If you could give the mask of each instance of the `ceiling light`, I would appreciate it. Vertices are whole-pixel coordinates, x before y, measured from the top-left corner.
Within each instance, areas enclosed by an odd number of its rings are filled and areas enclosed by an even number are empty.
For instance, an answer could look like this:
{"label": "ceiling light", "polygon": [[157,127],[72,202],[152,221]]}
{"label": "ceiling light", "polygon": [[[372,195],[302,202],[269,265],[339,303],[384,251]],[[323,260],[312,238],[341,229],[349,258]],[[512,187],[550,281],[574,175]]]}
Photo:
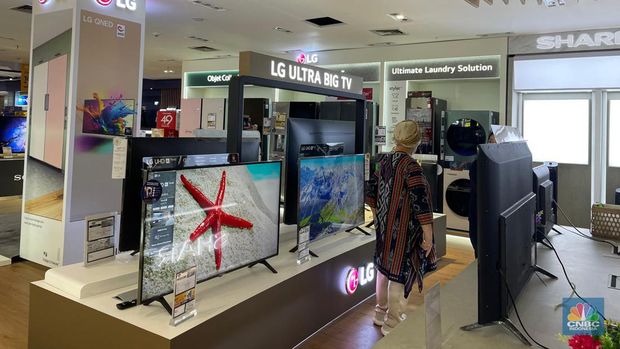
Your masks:
{"label": "ceiling light", "polygon": [[209,8],[218,12],[222,12],[227,11],[227,9],[222,7],[205,1],[197,0],[192,0],[193,3],[199,5]]}
{"label": "ceiling light", "polygon": [[292,33],[292,31],[285,28],[279,26],[275,26],[274,28],[273,26],[273,30],[286,33]]}
{"label": "ceiling light", "polygon": [[466,2],[473,6],[474,7],[478,8],[480,3],[480,0],[465,0],[465,2]]}
{"label": "ceiling light", "polygon": [[373,47],[390,46],[394,44],[394,42],[381,42],[377,43],[374,43],[367,45]]}
{"label": "ceiling light", "polygon": [[189,39],[191,39],[203,42],[208,42],[209,40],[205,38],[199,37],[192,35],[188,36]]}
{"label": "ceiling light", "polygon": [[339,72],[344,73],[345,73],[345,70],[342,70]]}
{"label": "ceiling light", "polygon": [[411,21],[408,17],[401,13],[390,13],[392,14],[387,14],[387,15],[396,21],[401,22],[409,22]]}
{"label": "ceiling light", "polygon": [[550,7],[562,6],[566,4],[565,1],[566,0],[543,0],[545,6]]}
{"label": "ceiling light", "polygon": [[192,17],[192,20],[198,22],[203,22],[205,19],[201,17]]}
{"label": "ceiling light", "polygon": [[13,78],[11,77],[8,79],[11,81],[13,81]]}

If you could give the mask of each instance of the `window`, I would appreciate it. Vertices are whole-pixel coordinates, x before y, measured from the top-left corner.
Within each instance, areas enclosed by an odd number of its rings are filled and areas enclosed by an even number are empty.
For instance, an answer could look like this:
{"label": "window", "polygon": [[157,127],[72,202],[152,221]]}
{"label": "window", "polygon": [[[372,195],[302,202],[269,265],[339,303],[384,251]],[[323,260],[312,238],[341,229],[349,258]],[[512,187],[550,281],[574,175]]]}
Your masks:
{"label": "window", "polygon": [[[560,163],[588,165],[589,161],[589,143],[590,99],[530,99],[526,96],[523,107],[523,134],[529,146],[533,156],[533,161],[539,162],[548,161],[555,161]],[[620,104],[618,110],[620,114]]]}
{"label": "window", "polygon": [[609,113],[609,135],[608,139],[609,141],[609,167],[620,167],[620,100],[610,100]]}

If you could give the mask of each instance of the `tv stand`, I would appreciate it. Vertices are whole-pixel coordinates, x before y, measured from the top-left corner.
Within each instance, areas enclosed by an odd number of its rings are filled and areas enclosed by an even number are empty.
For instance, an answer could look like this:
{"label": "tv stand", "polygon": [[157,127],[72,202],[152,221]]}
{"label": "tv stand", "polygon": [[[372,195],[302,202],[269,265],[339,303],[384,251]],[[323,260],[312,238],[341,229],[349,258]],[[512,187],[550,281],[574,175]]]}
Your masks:
{"label": "tv stand", "polygon": [[273,273],[276,274],[278,273],[276,269],[272,266],[265,260],[260,260],[249,265],[248,268],[252,268],[254,266],[258,264],[262,264],[263,265]]}
{"label": "tv stand", "polygon": [[364,230],[358,226],[351,229],[345,231],[350,233],[350,232],[354,231],[352,230],[357,230],[361,232],[362,233],[367,236],[371,236],[371,233],[368,232]]}
{"label": "tv stand", "polygon": [[154,302],[156,302],[160,303],[169,314],[172,315],[172,309],[170,305],[168,303],[163,296],[154,299],[144,303],[143,304],[147,306]]}
{"label": "tv stand", "polygon": [[510,319],[505,318],[501,320],[483,324],[477,323],[461,327],[461,330],[466,331],[473,331],[482,328],[492,326],[499,326],[503,328],[512,334],[518,339],[526,346],[532,346],[528,339],[524,336],[522,332],[514,325]]}
{"label": "tv stand", "polygon": [[[296,245],[296,246],[292,248],[289,252],[294,253],[298,251],[298,245]],[[314,257],[316,258],[320,257],[316,254],[311,250],[309,250],[309,254]]]}

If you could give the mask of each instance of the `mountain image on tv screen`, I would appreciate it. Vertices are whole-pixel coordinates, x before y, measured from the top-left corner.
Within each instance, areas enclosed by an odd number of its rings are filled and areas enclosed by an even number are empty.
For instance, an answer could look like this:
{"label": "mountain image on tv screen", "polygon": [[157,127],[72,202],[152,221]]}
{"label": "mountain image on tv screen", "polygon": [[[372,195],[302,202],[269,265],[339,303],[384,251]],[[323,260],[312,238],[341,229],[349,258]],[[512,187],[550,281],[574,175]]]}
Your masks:
{"label": "mountain image on tv screen", "polygon": [[350,229],[364,223],[364,172],[365,160],[363,155],[346,155],[329,157],[305,158],[300,160],[299,203],[299,231],[304,232],[308,231],[310,236],[310,242],[331,234]]}

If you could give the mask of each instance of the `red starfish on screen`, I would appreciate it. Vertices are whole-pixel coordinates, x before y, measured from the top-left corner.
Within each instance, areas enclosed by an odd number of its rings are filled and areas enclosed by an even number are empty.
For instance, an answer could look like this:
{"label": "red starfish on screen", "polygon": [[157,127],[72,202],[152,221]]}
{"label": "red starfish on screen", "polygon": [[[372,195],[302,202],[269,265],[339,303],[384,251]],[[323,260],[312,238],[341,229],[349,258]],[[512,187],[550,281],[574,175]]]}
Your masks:
{"label": "red starfish on screen", "polygon": [[214,203],[210,200],[182,174],[180,178],[184,186],[203,210],[206,212],[206,218],[198,225],[190,236],[190,240],[193,242],[211,228],[215,239],[215,248],[214,246],[216,269],[220,269],[222,257],[221,240],[221,230],[222,226],[244,229],[251,229],[253,224],[241,218],[225,213],[222,209],[222,205],[226,187],[226,171],[223,171],[218,193]]}

